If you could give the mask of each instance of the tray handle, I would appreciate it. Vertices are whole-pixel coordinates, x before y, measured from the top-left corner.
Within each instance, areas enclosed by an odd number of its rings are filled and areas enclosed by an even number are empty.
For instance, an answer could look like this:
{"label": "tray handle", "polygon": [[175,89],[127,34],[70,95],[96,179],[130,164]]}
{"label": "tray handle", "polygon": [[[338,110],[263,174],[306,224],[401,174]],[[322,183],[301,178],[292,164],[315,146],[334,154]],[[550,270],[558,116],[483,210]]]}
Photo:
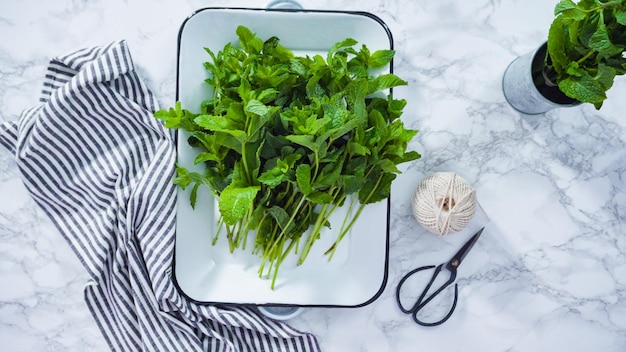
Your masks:
{"label": "tray handle", "polygon": [[303,9],[303,7],[297,2],[293,0],[274,0],[269,3],[268,2],[267,8],[270,9],[289,9],[296,10]]}

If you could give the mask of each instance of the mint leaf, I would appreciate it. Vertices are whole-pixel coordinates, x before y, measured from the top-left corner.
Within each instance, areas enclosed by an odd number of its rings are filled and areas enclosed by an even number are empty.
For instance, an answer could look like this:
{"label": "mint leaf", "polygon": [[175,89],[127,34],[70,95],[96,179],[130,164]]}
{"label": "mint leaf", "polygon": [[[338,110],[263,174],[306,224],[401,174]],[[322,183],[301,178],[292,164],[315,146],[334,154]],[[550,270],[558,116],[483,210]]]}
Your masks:
{"label": "mint leaf", "polygon": [[338,160],[337,162],[328,164],[323,168],[320,176],[315,180],[314,184],[314,188],[319,186],[324,187],[329,187],[333,185],[339,178],[342,171],[343,165],[343,160]]}
{"label": "mint leaf", "polygon": [[289,216],[287,212],[282,207],[275,205],[266,210],[266,211],[276,222],[280,228],[284,230],[288,226],[289,220]]}
{"label": "mint leaf", "polygon": [[368,83],[366,79],[359,78],[349,83],[344,90],[346,95],[345,98],[349,108],[353,111],[355,117],[359,123],[363,123],[367,118],[367,111],[364,99],[368,92]]}
{"label": "mint leaf", "polygon": [[333,45],[328,52],[326,61],[329,65],[332,64],[334,54],[341,48],[350,47],[358,43],[355,39],[351,38],[346,38],[344,40]]}
{"label": "mint leaf", "polygon": [[239,38],[241,46],[247,53],[252,54],[256,54],[260,52],[263,48],[264,44],[262,40],[258,38],[246,27],[241,25],[237,27],[236,32]]}
{"label": "mint leaf", "polygon": [[275,99],[278,95],[279,91],[274,88],[270,87],[263,90],[257,97],[258,101],[262,102],[260,103],[266,104],[270,102]]}
{"label": "mint leaf", "polygon": [[302,155],[296,154],[292,154],[287,156],[286,156],[284,160],[280,159],[281,158],[276,159],[276,165],[259,176],[258,180],[262,183],[267,185],[273,188],[277,186],[286,181],[290,180],[289,172],[293,167],[296,161],[300,159]]}
{"label": "mint leaf", "polygon": [[370,57],[367,63],[369,67],[374,68],[380,68],[390,63],[393,58],[395,54],[395,50],[378,50],[373,53]]}
{"label": "mint leaf", "polygon": [[307,199],[311,201],[312,203],[317,204],[327,204],[332,203],[332,202],[334,198],[329,194],[325,192],[323,192],[317,191],[307,195]]}
{"label": "mint leaf", "polygon": [[292,142],[307,148],[312,151],[316,153],[319,149],[319,145],[314,141],[314,139],[312,135],[289,135],[284,137],[286,138],[286,139]]}
{"label": "mint leaf", "polygon": [[579,1],[578,1],[577,5],[580,9],[585,10],[587,11],[592,10],[595,8],[600,8],[601,4],[599,0],[581,0]]}
{"label": "mint leaf", "polygon": [[231,102],[228,107],[225,117],[235,123],[236,123],[239,128],[244,126],[246,120],[244,111],[243,104],[236,102]]}
{"label": "mint leaf", "polygon": [[343,192],[347,195],[350,195],[360,190],[363,184],[363,178],[358,176],[352,175],[342,175],[340,178],[340,182],[343,188]]}
{"label": "mint leaf", "polygon": [[614,83],[614,79],[616,75],[616,70],[609,66],[602,64],[598,64],[598,71],[594,79],[599,82],[602,87],[605,91],[610,89]]}
{"label": "mint leaf", "polygon": [[268,107],[261,102],[257,100],[251,100],[247,103],[245,107],[245,111],[251,113],[258,114],[256,115],[262,116],[266,115],[270,110]]}
{"label": "mint leaf", "polygon": [[414,151],[405,152],[400,162],[401,163],[412,161],[421,158],[421,156],[418,152]]}
{"label": "mint leaf", "polygon": [[554,12],[554,16],[558,15],[565,10],[574,9],[576,8],[576,4],[571,0],[561,0],[555,7]]}
{"label": "mint leaf", "polygon": [[600,22],[597,29],[590,38],[589,43],[589,47],[605,57],[609,57],[618,53],[622,52],[623,48],[615,46],[611,41],[608,34],[607,29],[604,23]]}
{"label": "mint leaf", "polygon": [[260,186],[254,186],[239,188],[231,184],[222,191],[219,197],[218,203],[218,207],[224,221],[227,225],[234,225],[244,217],[244,216],[252,206],[253,201],[260,189]]}
{"label": "mint leaf", "polygon": [[407,85],[408,83],[397,76],[393,74],[383,74],[373,79],[368,82],[368,90],[367,95],[373,94],[373,93],[394,87],[403,85]]}
{"label": "mint leaf", "polygon": [[398,117],[400,117],[407,103],[408,102],[404,99],[391,99],[388,103],[387,110],[389,114],[390,120],[392,120]]}
{"label": "mint leaf", "polygon": [[164,126],[167,128],[178,128],[180,125],[180,120],[181,118],[176,114],[170,114],[170,112],[166,110],[159,110],[154,113],[154,117],[160,120],[164,121]]}
{"label": "mint leaf", "polygon": [[330,137],[334,140],[338,139],[343,136],[345,136],[359,125],[358,121],[355,120],[357,119],[352,119],[347,121],[342,125],[328,132],[331,132]]}
{"label": "mint leaf", "polygon": [[310,165],[306,164],[300,164],[296,170],[296,178],[297,184],[303,194],[307,195],[313,192],[311,185],[311,170]]}
{"label": "mint leaf", "polygon": [[277,167],[276,167],[262,173],[258,178],[258,181],[272,188],[276,187],[283,182],[286,178],[285,172],[281,170]]}
{"label": "mint leaf", "polygon": [[184,190],[192,182],[192,178],[190,177],[189,172],[186,168],[178,166],[177,165],[176,170],[177,175],[174,179],[174,184],[178,185]]}
{"label": "mint leaf", "polygon": [[240,130],[244,128],[243,124],[234,121],[230,119],[225,118],[221,116],[209,115],[200,115],[195,118],[194,121],[197,125],[211,131]]}
{"label": "mint leaf", "polygon": [[274,36],[269,38],[263,43],[263,53],[267,54],[271,54],[273,50],[277,48],[279,44],[280,39]]}
{"label": "mint leaf", "polygon": [[567,56],[565,47],[568,35],[565,30],[565,25],[572,22],[561,17],[556,17],[551,26],[550,26],[547,45],[548,51],[552,65],[558,74],[560,72],[568,65],[569,60]]}
{"label": "mint leaf", "polygon": [[359,155],[362,156],[366,156],[370,154],[372,154],[371,153],[370,149],[357,142],[350,141],[347,146],[347,151],[351,154]]}
{"label": "mint leaf", "polygon": [[348,112],[341,100],[335,99],[336,101],[330,103],[322,104],[322,109],[324,113],[324,117],[330,118],[330,123],[333,128],[341,127],[344,123],[348,114]]}
{"label": "mint leaf", "polygon": [[237,92],[241,100],[245,103],[252,99],[252,89],[250,84],[248,80],[244,77],[242,77],[237,88]]}
{"label": "mint leaf", "polygon": [[197,197],[197,192],[200,185],[204,185],[209,186],[212,182],[206,176],[196,172],[191,172],[183,167],[177,166],[176,168],[177,176],[174,178],[173,183],[181,187],[184,191],[189,185],[194,184],[190,193],[190,204],[192,208],[195,208]]}
{"label": "mint leaf", "polygon": [[197,116],[186,109],[182,109],[180,101],[177,101],[175,107],[167,110],[159,110],[155,112],[153,116],[157,119],[164,121],[164,125],[166,128],[177,129],[190,130],[194,130],[193,123],[193,119]]}
{"label": "mint leaf", "polygon": [[391,185],[392,181],[396,178],[396,174],[385,173],[377,175],[378,174],[370,175],[366,180],[362,188],[359,193],[359,201],[363,204],[369,204],[378,202],[389,197],[390,193]]}
{"label": "mint leaf", "polygon": [[388,173],[394,173],[399,174],[401,173],[394,162],[388,159],[381,159],[375,164],[379,167],[384,171]]}
{"label": "mint leaf", "polygon": [[244,128],[241,125],[223,117],[210,115],[200,115],[193,120],[199,126],[211,131],[218,132],[223,132],[233,136],[239,140],[244,140],[246,137],[246,133],[242,129]]}
{"label": "mint leaf", "polygon": [[200,183],[196,183],[192,189],[190,193],[190,204],[193,210],[194,209],[197,202],[197,193],[200,185],[201,185]]}
{"label": "mint leaf", "polygon": [[626,26],[626,8],[621,8],[616,10],[615,15],[616,21],[620,24]]}
{"label": "mint leaf", "polygon": [[579,21],[584,19],[586,15],[585,11],[581,10],[573,1],[569,0],[562,0],[555,6],[554,13],[555,16],[559,15],[565,19],[571,19]]}
{"label": "mint leaf", "polygon": [[207,152],[199,152],[194,159],[194,164],[198,164],[207,161],[212,161],[219,162],[222,160],[218,156],[213,153]]}
{"label": "mint leaf", "polygon": [[558,85],[561,91],[568,96],[583,102],[595,104],[600,103],[606,99],[605,92],[599,82],[585,72],[585,74],[580,77],[572,76],[566,78],[560,81]]}
{"label": "mint leaf", "polygon": [[577,62],[571,62],[564,71],[569,75],[579,77],[581,77],[586,74],[586,71],[579,66]]}

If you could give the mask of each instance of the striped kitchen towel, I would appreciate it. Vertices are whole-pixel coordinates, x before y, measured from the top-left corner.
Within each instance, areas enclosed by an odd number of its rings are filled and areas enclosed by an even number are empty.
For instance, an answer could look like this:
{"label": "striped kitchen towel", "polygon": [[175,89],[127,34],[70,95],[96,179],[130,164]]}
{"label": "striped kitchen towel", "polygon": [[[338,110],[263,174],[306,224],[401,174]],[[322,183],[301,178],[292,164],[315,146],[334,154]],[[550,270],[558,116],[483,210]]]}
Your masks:
{"label": "striped kitchen towel", "polygon": [[82,50],[50,61],[39,106],[26,110],[17,121],[3,124],[0,129],[0,143],[14,153],[26,188],[39,206],[47,213],[92,277],[84,292],[86,302],[111,349],[117,351],[320,351],[314,335],[297,331],[283,323],[265,319],[254,308],[195,304],[183,297],[173,285],[171,268],[175,238],[175,187],[172,182],[175,165],[174,135],[151,116],[158,107],[156,99],[136,72],[126,42],[120,41],[105,46]]}

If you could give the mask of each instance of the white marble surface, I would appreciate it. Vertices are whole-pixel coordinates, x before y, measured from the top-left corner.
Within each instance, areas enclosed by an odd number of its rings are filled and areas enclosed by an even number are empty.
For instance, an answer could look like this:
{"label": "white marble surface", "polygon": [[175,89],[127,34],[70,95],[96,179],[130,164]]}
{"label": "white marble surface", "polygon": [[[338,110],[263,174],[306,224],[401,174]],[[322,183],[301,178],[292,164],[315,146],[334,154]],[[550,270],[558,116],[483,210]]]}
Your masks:
{"label": "white marble surface", "polygon": [[[395,92],[409,101],[404,118],[411,127],[422,130],[411,147],[423,154],[423,158],[409,165],[394,186],[388,287],[376,302],[358,309],[311,309],[290,322],[295,326],[316,334],[324,351],[572,351],[626,351],[626,122],[626,78],[619,78],[600,112],[589,105],[553,111],[538,117],[522,116],[507,105],[501,91],[501,75],[513,58],[534,49],[546,36],[555,0],[509,0],[441,1],[403,0],[358,1],[300,0],[306,9],[363,10],[376,14],[388,24],[394,36],[397,53],[395,72],[411,84]],[[45,67],[51,57],[86,47],[126,38],[139,71],[165,107],[174,103],[176,42],[179,25],[194,9],[210,6],[264,7],[264,1],[151,1],[101,0],[15,1],[0,1],[0,121],[16,120],[23,109],[36,105]],[[104,351],[108,349],[82,300],[82,287],[88,276],[59,233],[28,196],[10,153],[0,148],[0,351]],[[437,171],[456,171],[476,188],[479,201],[492,221],[459,272],[460,293],[457,311],[446,324],[431,329],[417,326],[395,306],[394,291],[400,277],[411,268],[447,260],[464,239],[459,234],[440,239],[419,227],[411,215],[411,193],[423,177]]]}

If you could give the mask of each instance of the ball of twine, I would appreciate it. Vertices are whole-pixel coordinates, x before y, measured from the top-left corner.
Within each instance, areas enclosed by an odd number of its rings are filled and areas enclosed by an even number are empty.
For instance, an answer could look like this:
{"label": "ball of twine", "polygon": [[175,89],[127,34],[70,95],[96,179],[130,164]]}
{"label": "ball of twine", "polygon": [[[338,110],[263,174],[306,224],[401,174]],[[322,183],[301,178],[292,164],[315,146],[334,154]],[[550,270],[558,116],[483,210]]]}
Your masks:
{"label": "ball of twine", "polygon": [[463,178],[452,172],[438,172],[421,181],[415,193],[412,206],[415,219],[423,226],[430,231],[440,236],[457,232],[462,230],[470,221],[476,211],[476,200],[475,191]]}

